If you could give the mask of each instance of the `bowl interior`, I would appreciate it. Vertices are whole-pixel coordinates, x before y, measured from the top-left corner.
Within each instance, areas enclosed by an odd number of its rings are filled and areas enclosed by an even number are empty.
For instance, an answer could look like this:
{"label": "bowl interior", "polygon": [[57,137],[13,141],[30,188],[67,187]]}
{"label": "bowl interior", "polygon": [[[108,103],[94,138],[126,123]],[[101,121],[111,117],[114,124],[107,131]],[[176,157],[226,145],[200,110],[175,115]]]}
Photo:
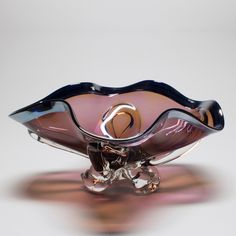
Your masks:
{"label": "bowl interior", "polygon": [[[91,134],[103,137],[107,137],[113,139],[121,139],[130,138],[141,135],[144,132],[150,127],[161,114],[170,109],[180,109],[189,112],[197,118],[202,120],[202,114],[197,109],[193,109],[183,106],[171,99],[163,95],[148,91],[135,91],[127,93],[106,95],[92,94],[84,94],[71,97],[66,99],[67,103],[71,106],[75,117],[80,127]],[[211,123],[211,119],[209,119],[209,124]]]}

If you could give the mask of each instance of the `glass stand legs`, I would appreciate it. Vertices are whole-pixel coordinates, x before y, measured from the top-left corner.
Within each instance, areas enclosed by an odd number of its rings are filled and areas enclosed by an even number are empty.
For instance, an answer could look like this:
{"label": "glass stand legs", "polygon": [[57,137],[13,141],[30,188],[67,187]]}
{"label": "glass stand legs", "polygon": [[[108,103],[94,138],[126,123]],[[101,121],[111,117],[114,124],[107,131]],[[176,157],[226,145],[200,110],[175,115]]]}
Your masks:
{"label": "glass stand legs", "polygon": [[[85,171],[82,175],[82,179],[86,188],[93,192],[102,192],[114,183],[121,180],[127,180],[134,186],[134,191],[139,194],[146,194],[151,193],[156,191],[160,182],[160,178],[156,167],[149,165],[147,161],[138,161],[130,163],[127,161],[129,160],[128,156],[129,150],[125,148],[116,147],[116,148],[99,144],[93,144],[88,147],[88,153],[92,164],[91,168]],[[136,154],[138,155],[138,151]]]}

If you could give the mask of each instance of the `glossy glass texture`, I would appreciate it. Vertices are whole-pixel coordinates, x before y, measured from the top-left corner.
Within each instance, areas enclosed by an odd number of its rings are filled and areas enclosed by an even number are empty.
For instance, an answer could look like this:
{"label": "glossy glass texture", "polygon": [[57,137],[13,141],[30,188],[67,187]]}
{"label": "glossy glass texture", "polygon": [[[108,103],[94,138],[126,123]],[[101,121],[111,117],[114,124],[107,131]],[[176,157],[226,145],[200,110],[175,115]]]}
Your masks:
{"label": "glossy glass texture", "polygon": [[71,85],[61,88],[45,98],[31,105],[12,113],[10,116],[24,125],[28,128],[31,134],[35,134],[38,140],[60,148],[73,151],[87,155],[87,145],[91,142],[107,142],[115,145],[132,147],[133,148],[138,147],[145,158],[154,157],[158,159],[165,158],[175,150],[193,144],[203,137],[207,135],[223,129],[224,125],[224,120],[222,110],[216,101],[195,101],[187,98],[171,87],[165,84],[152,81],[143,81],[136,84],[121,88],[113,88],[103,87],[90,83],[82,83],[75,85]]}
{"label": "glossy glass texture", "polygon": [[203,137],[223,129],[224,125],[223,112],[216,101],[195,101],[187,98],[168,85],[151,81],[145,81],[122,88],[113,88],[103,87],[90,83],[84,83],[63,87],[38,102],[14,112],[10,116],[27,127],[31,136],[37,140],[52,146],[89,157],[92,166],[81,175],[83,181],[88,190],[100,193],[119,180],[127,180],[132,183],[138,194],[146,194],[154,192],[159,188],[160,178],[158,172],[153,166],[173,160],[189,150]]}

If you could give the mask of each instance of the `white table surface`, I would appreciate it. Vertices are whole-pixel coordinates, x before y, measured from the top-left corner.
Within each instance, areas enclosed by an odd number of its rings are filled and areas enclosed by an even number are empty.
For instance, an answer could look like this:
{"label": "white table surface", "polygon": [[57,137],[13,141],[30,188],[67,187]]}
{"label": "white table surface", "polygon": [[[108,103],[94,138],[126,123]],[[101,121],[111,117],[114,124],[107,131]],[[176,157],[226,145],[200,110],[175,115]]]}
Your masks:
{"label": "white table surface", "polygon": [[47,201],[36,200],[21,196],[19,192],[23,184],[39,174],[43,174],[59,171],[71,171],[87,168],[89,164],[88,160],[38,143],[28,136],[25,128],[7,117],[13,111],[40,99],[59,87],[84,81],[89,81],[108,86],[124,86],[145,79],[150,79],[168,83],[190,98],[198,100],[216,99],[222,107],[225,115],[226,125],[224,131],[204,139],[197,148],[181,159],[175,160],[175,164],[195,167],[207,173],[206,181],[211,181],[215,192],[211,198],[194,203],[164,204],[157,201],[157,207],[149,208],[140,217],[143,224],[138,230],[126,233],[129,235],[198,235],[235,236],[236,186],[235,156],[236,112],[235,106],[236,100],[236,6],[235,1],[213,1],[208,0],[192,1],[104,1],[54,1],[0,0],[0,7],[0,122],[1,126],[0,187],[0,235],[12,236],[17,235],[52,236],[95,235],[82,226],[86,210],[82,203],[76,206],[67,202]]}

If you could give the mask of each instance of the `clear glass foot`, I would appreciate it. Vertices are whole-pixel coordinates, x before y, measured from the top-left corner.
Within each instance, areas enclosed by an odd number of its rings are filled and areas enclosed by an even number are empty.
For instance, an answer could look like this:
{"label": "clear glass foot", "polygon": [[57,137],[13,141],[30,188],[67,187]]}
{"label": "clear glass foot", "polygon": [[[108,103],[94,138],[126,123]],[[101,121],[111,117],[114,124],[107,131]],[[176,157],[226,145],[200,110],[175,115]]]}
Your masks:
{"label": "clear glass foot", "polygon": [[[116,148],[95,143],[89,146],[88,149],[88,153],[92,164],[91,168],[85,171],[81,176],[85,186],[87,189],[93,192],[102,192],[115,182],[126,179],[132,184],[136,193],[141,194],[148,194],[157,191],[160,182],[160,178],[156,167],[152,166],[151,167],[147,161],[135,161],[129,164],[129,157],[130,151],[125,148],[116,147]],[[138,151],[136,155],[140,154]]]}

